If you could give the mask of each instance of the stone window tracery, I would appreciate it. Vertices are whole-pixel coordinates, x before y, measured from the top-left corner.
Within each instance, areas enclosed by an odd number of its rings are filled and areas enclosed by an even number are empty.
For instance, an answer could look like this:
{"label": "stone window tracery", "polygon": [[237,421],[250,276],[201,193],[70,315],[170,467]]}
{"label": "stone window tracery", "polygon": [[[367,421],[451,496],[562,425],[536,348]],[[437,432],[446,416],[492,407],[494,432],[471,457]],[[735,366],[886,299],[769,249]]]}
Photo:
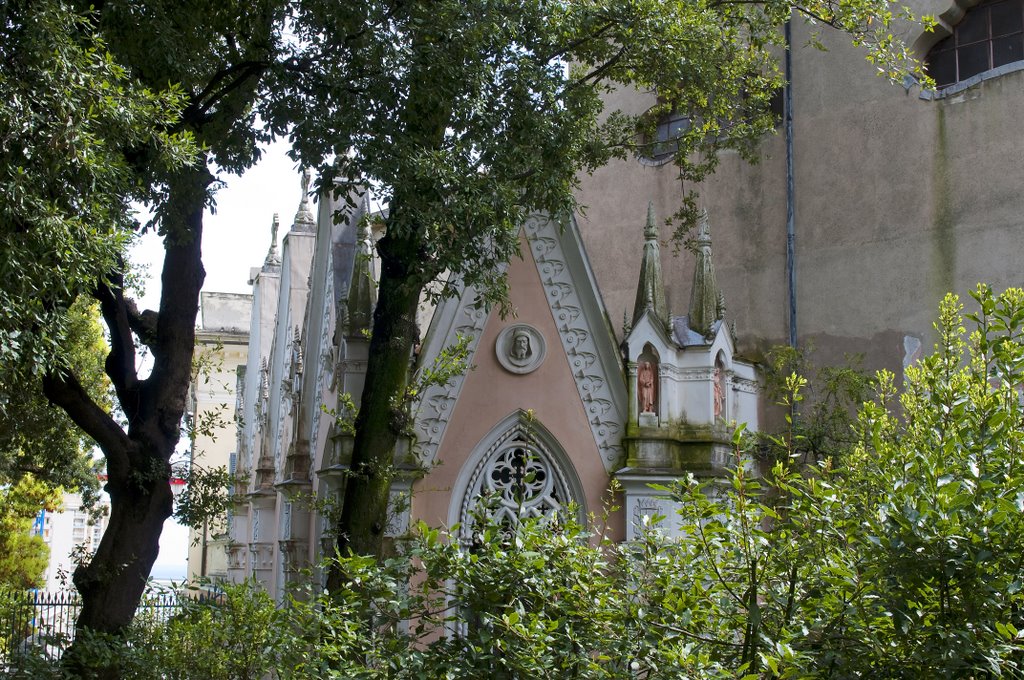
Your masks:
{"label": "stone window tracery", "polygon": [[468,539],[479,512],[500,524],[513,525],[522,517],[558,517],[564,514],[569,504],[574,500],[566,476],[553,457],[542,444],[517,427],[513,429],[492,446],[476,465],[470,477],[461,507],[460,520],[464,534]]}

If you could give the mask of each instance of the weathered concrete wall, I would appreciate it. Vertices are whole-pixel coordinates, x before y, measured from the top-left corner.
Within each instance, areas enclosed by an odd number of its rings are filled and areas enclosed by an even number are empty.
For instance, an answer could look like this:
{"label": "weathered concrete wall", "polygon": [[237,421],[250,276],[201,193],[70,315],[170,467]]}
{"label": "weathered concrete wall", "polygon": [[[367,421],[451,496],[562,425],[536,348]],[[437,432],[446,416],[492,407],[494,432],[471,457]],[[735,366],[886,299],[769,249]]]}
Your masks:
{"label": "weathered concrete wall", "polygon": [[[922,98],[916,86],[907,91],[874,75],[875,68],[841,34],[822,28],[827,53],[806,46],[808,27],[795,22],[793,72],[798,336],[818,349],[818,363],[842,362],[844,352],[864,352],[868,368],[902,369],[907,335],[922,340],[926,352],[934,341],[932,325],[940,298],[950,289],[964,296],[982,280],[999,288],[1022,284],[1018,261],[1020,232],[1024,224],[1024,138],[1016,121],[1024,107],[1024,72],[1010,73],[985,81],[958,94],[934,100]],[[758,164],[750,165],[731,152],[724,155],[718,173],[698,188],[710,213],[718,282],[725,292],[729,318],[736,321],[740,353],[756,359],[765,348],[787,339],[785,146],[781,126],[776,136],[764,139]],[[633,304],[647,200],[654,200],[660,217],[672,213],[683,194],[674,166],[618,162],[582,179],[581,202],[588,208],[579,223],[609,312],[616,319]],[[693,258],[662,248],[670,309],[683,314],[688,300]],[[608,104],[637,113],[654,103],[652,96],[622,91]],[[939,14],[949,9],[946,3],[923,0],[914,10]],[[919,28],[906,28],[907,42],[930,44]]]}

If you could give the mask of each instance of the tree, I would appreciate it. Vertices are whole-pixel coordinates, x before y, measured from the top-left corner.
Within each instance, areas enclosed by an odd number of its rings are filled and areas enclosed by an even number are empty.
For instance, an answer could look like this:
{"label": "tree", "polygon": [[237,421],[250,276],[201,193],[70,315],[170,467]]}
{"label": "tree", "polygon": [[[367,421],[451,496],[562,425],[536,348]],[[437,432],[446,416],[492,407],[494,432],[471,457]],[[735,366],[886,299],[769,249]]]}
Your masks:
{"label": "tree", "polygon": [[[503,298],[493,270],[515,252],[517,226],[530,211],[569,212],[575,175],[635,146],[635,121],[618,114],[601,119],[600,91],[614,82],[656,88],[669,104],[692,112],[694,124],[680,142],[680,169],[691,178],[711,170],[716,148],[745,148],[771,125],[765,105],[780,76],[768,52],[780,39],[775,29],[795,8],[853,32],[887,66],[901,57],[885,32],[891,17],[882,1],[794,6],[788,2],[687,4],[681,2],[606,0],[597,3],[385,2],[136,2],[113,0],[72,12],[56,0],[5,4],[0,128],[5,140],[0,188],[5,194],[0,274],[14,283],[1,294],[0,352],[28,372],[43,372],[44,394],[97,443],[107,463],[112,518],[94,557],[73,575],[84,602],[79,626],[118,633],[130,621],[155,558],[163,522],[170,515],[169,460],[179,439],[194,346],[194,326],[204,271],[201,256],[202,216],[218,183],[212,171],[241,172],[258,157],[257,107],[276,133],[290,132],[299,159],[322,166],[321,189],[337,179],[376,186],[389,205],[386,236],[379,245],[383,266],[366,390],[356,424],[355,474],[346,491],[341,548],[378,553],[389,482],[386,472],[395,443],[419,296],[444,270],[485,286],[487,303]],[[96,298],[112,345],[104,366],[125,421],[124,425],[94,401],[61,353],[61,314],[82,294]],[[132,197],[152,203],[165,248],[159,309],[139,311],[126,290],[122,245],[138,229],[127,205]],[[149,376],[138,373],[136,343],[154,358]],[[282,56],[285,12],[294,35]],[[700,147],[709,152],[693,163],[685,152]]]}
{"label": "tree", "polygon": [[[201,259],[202,215],[218,183],[208,163],[225,172],[240,172],[258,157],[254,104],[263,75],[274,65],[283,3],[133,2],[80,3],[77,13],[56,0],[37,3],[6,3],[3,27],[0,130],[4,137],[0,191],[4,192],[0,268],[8,285],[1,295],[0,352],[25,375],[42,374],[45,396],[96,442],[106,461],[111,519],[93,558],[75,570],[74,582],[84,600],[79,627],[117,633],[131,620],[157,553],[162,524],[172,511],[169,461],[178,441],[189,381],[199,292],[205,275]],[[110,335],[110,350],[104,365],[124,421],[118,419],[83,387],[83,380],[62,350],[64,312],[80,295],[95,298]],[[160,308],[140,311],[129,295],[123,244],[140,229],[128,204],[133,199],[152,204],[156,216],[151,225],[165,240]],[[154,362],[149,376],[139,375],[136,345],[146,347]]]}
{"label": "tree", "polygon": [[[897,400],[891,373],[878,374],[876,398],[860,407],[853,444],[846,455],[802,466],[803,443],[779,437],[779,446],[790,451],[762,480],[750,475],[741,456],[730,480],[700,484],[693,480],[675,490],[684,536],[675,546],[650,547],[671,563],[652,572],[651,587],[639,588],[653,619],[670,631],[699,634],[708,661],[720,671],[776,677],[1019,677],[1022,662],[1021,569],[1024,559],[1021,506],[1024,492],[1020,461],[1024,414],[1019,388],[1024,378],[1024,291],[1015,288],[998,295],[983,285],[975,294],[979,309],[970,315],[973,331],[966,337],[961,303],[950,294],[941,305],[937,351],[906,371],[905,389]],[[802,382],[793,374],[791,394]]]}
{"label": "tree", "polygon": [[[509,2],[446,0],[431,2],[372,0],[350,3],[307,0],[299,3],[292,25],[297,37],[294,60],[304,65],[272,98],[267,108],[278,132],[290,134],[297,158],[321,170],[320,187],[344,191],[355,186],[371,186],[387,207],[385,236],[376,244],[381,266],[365,386],[355,424],[352,472],[347,481],[338,532],[338,549],[376,556],[381,552],[393,450],[406,419],[403,402],[411,350],[417,339],[416,308],[425,292],[438,299],[451,292],[455,280],[483,289],[482,305],[499,304],[505,299],[500,266],[517,252],[519,225],[534,211],[567,216],[577,207],[572,196],[578,174],[639,148],[637,129],[653,129],[656,114],[673,109],[687,112],[691,124],[678,140],[676,162],[683,178],[698,180],[716,167],[716,152],[727,147],[747,153],[774,125],[767,105],[782,79],[776,64],[782,25],[794,12],[849,31],[890,76],[910,63],[904,50],[887,32],[893,16],[886,1],[829,3],[630,0],[583,2]],[[620,85],[656,92],[662,105],[643,118],[602,110],[602,94]],[[678,216],[683,226],[695,214],[693,196],[688,196]],[[430,287],[450,272],[449,286]]]}
{"label": "tree", "polygon": [[14,2],[4,4],[0,37],[0,138],[0,224],[4,237],[0,242],[0,275],[5,283],[0,298],[0,359],[9,377],[14,366],[35,376],[60,363],[68,310],[78,295],[89,292],[116,263],[132,225],[127,201],[147,199],[150,187],[137,181],[125,149],[146,150],[152,157],[153,168],[175,166],[191,146],[163,132],[180,111],[181,94],[172,87],[156,92],[137,87],[103,49],[89,22],[57,2],[32,3]]}
{"label": "tree", "polygon": [[0,589],[24,589],[40,587],[48,564],[49,550],[42,537],[30,534],[33,521],[42,509],[52,511],[60,506],[60,492],[26,474],[15,483],[0,487]]}

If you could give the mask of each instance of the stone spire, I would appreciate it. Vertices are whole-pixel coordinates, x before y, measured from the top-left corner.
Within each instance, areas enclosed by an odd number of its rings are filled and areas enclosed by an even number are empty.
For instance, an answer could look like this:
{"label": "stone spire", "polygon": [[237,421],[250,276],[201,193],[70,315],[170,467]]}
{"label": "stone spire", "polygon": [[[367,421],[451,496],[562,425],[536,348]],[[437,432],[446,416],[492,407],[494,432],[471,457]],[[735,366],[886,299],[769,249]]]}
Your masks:
{"label": "stone spire", "polygon": [[370,264],[372,259],[371,240],[368,228],[369,218],[365,216],[360,222],[352,278],[347,297],[347,335],[355,335],[371,328],[373,311],[376,301],[376,286],[371,273]]}
{"label": "stone spire", "polygon": [[667,324],[669,320],[660,261],[660,250],[658,242],[658,230],[656,224],[653,202],[649,202],[647,220],[644,231],[644,245],[639,278],[632,322],[633,327],[646,310],[650,309],[656,318]]}
{"label": "stone spire", "polygon": [[269,267],[279,266],[281,262],[277,247],[278,233],[280,221],[278,213],[274,213],[271,228],[271,243],[263,267],[265,269]]}
{"label": "stone spire", "polygon": [[723,319],[725,311],[724,297],[717,286],[712,258],[710,229],[707,210],[702,209],[698,217],[698,229],[695,244],[696,263],[689,307],[688,324],[689,328],[707,338],[712,335],[715,322]]}
{"label": "stone spire", "polygon": [[293,222],[292,231],[306,231],[311,232],[315,231],[315,220],[311,211],[309,203],[309,188],[311,180],[312,172],[310,168],[305,168],[302,172],[301,183],[302,191],[300,203]]}

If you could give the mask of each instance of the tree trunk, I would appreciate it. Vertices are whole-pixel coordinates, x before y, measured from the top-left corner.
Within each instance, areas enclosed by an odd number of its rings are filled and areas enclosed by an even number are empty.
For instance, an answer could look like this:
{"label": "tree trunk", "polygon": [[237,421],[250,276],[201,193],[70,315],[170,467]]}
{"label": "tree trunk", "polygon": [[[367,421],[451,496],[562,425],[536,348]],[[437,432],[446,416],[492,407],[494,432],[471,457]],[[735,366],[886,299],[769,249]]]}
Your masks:
{"label": "tree trunk", "polygon": [[[133,619],[158,553],[163,524],[173,511],[170,461],[179,440],[191,376],[199,295],[205,275],[201,259],[201,241],[206,190],[212,178],[205,168],[185,172],[170,197],[169,214],[179,216],[165,221],[165,252],[159,313],[139,313],[132,301],[124,296],[122,275],[118,271],[96,289],[101,313],[110,331],[111,348],[105,365],[128,425],[127,431],[95,404],[70,372],[48,374],[44,379],[44,391],[51,402],[67,411],[76,424],[97,441],[106,459],[108,479],[106,487],[111,499],[111,517],[94,557],[76,569],[73,580],[84,602],[77,624],[77,630],[119,635]],[[85,658],[88,644],[78,645],[79,636],[68,653],[67,665],[75,674],[91,677],[116,678],[121,673],[116,666],[93,670]],[[136,370],[135,336],[152,350],[153,368],[148,378],[139,380]]]}
{"label": "tree trunk", "polygon": [[[393,475],[393,454],[398,437],[408,425],[404,395],[408,381],[411,352],[417,338],[416,313],[422,286],[413,282],[420,280],[416,271],[418,252],[416,237],[401,239],[387,234],[378,244],[382,267],[369,351],[366,380],[356,421],[350,475],[346,483],[337,541],[339,554],[381,555],[387,517],[389,492]],[[341,584],[343,577],[335,568],[330,574],[328,588],[333,590]]]}
{"label": "tree trunk", "polygon": [[74,583],[82,597],[83,605],[76,627],[106,633],[118,633],[131,622],[145,589],[146,583],[159,551],[159,540],[164,522],[172,513],[172,494],[166,473],[140,484],[116,485],[108,484],[111,501],[111,517],[95,556],[86,564],[80,565],[74,572]]}
{"label": "tree trunk", "polygon": [[[429,196],[436,195],[437,188],[432,179],[412,176],[398,182],[390,202],[386,233],[377,244],[381,270],[364,386],[356,421],[350,475],[346,482],[342,511],[337,530],[338,555],[354,554],[381,557],[388,518],[388,503],[393,471],[395,445],[401,433],[409,427],[406,396],[412,348],[418,340],[416,316],[420,296],[426,283],[437,274],[426,254],[427,231],[417,207]],[[420,75],[411,79],[409,95],[398,115],[404,122],[406,143],[425,150],[441,148],[451,112],[451,102],[439,94],[438,82],[429,59],[417,65]],[[422,33],[411,40],[415,44],[434,43],[442,37],[424,21],[419,23]],[[336,590],[345,577],[333,568],[328,577],[328,590]],[[427,16],[430,6],[413,3],[411,11]]]}

